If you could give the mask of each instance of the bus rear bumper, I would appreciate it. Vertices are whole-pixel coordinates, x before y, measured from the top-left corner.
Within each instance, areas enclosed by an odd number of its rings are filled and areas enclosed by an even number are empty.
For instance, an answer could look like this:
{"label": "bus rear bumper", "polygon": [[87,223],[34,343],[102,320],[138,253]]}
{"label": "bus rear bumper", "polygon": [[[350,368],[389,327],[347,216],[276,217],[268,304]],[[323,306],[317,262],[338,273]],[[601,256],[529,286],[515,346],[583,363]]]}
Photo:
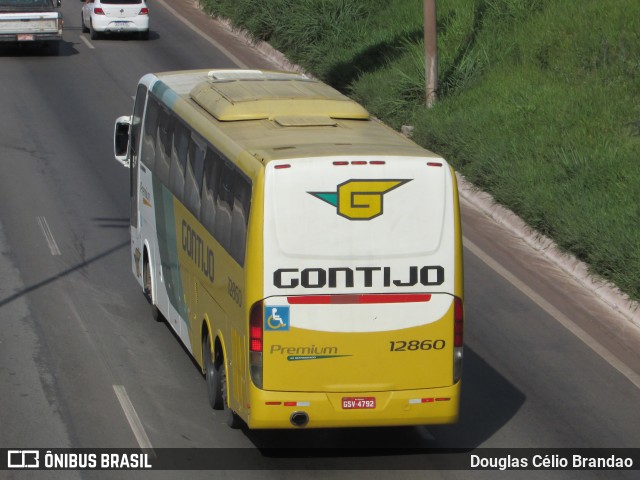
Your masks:
{"label": "bus rear bumper", "polygon": [[[382,426],[400,426],[450,424],[458,421],[460,386],[460,382],[452,386],[430,389],[383,392],[349,392],[327,393],[283,392],[262,391],[251,387],[251,401],[247,421],[248,426],[253,429],[320,428]],[[373,398],[376,406],[371,407]]]}

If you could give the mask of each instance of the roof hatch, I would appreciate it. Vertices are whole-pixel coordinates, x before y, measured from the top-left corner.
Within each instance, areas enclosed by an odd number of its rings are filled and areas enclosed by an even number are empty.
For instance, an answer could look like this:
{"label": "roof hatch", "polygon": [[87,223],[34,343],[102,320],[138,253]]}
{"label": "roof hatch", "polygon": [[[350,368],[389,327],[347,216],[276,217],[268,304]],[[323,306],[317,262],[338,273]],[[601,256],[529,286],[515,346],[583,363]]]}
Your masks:
{"label": "roof hatch", "polygon": [[[265,72],[257,70],[218,70],[209,72],[207,79],[194,87],[189,94],[192,100],[220,121],[258,120],[263,119],[277,119],[280,126],[335,125],[330,119],[369,119],[369,113],[360,105],[329,86],[300,74],[284,72]],[[294,120],[297,116],[301,120]]]}

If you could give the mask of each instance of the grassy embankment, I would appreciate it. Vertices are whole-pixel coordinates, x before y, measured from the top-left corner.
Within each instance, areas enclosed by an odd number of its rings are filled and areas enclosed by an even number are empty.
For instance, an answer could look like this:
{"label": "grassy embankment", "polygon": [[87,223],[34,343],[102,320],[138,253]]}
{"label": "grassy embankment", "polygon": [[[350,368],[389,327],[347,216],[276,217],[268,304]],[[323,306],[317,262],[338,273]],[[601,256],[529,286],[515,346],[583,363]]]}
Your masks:
{"label": "grassy embankment", "polygon": [[291,60],[364,104],[372,113],[396,128],[403,124],[415,125],[415,141],[444,156],[474,184],[485,190],[531,225],[591,266],[592,271],[613,282],[635,299],[640,300],[640,2],[636,0],[447,0],[438,2],[439,100],[433,109],[424,108],[424,69],[422,31],[422,0],[199,0],[209,12],[225,17],[286,54]]}

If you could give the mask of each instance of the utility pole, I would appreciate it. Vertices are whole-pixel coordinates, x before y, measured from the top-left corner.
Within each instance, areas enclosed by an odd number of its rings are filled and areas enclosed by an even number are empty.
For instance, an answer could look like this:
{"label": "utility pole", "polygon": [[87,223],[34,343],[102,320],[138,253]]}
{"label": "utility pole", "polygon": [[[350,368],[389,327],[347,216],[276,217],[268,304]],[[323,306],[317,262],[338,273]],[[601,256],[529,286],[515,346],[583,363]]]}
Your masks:
{"label": "utility pole", "polygon": [[424,4],[424,34],[425,56],[425,71],[426,93],[426,105],[431,108],[436,101],[437,83],[438,72],[437,69],[437,39],[436,16],[436,0],[423,0]]}

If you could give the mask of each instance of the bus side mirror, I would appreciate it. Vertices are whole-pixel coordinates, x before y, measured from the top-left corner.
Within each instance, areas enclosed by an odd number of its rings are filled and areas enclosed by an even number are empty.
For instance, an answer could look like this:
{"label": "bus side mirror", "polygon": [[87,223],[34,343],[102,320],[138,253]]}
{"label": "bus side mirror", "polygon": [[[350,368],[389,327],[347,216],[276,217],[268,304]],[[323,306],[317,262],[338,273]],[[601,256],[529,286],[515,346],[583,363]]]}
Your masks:
{"label": "bus side mirror", "polygon": [[128,168],[130,167],[130,162],[128,158],[129,144],[129,134],[131,123],[131,116],[122,116],[116,119],[114,131],[114,149],[115,159],[124,166]]}

